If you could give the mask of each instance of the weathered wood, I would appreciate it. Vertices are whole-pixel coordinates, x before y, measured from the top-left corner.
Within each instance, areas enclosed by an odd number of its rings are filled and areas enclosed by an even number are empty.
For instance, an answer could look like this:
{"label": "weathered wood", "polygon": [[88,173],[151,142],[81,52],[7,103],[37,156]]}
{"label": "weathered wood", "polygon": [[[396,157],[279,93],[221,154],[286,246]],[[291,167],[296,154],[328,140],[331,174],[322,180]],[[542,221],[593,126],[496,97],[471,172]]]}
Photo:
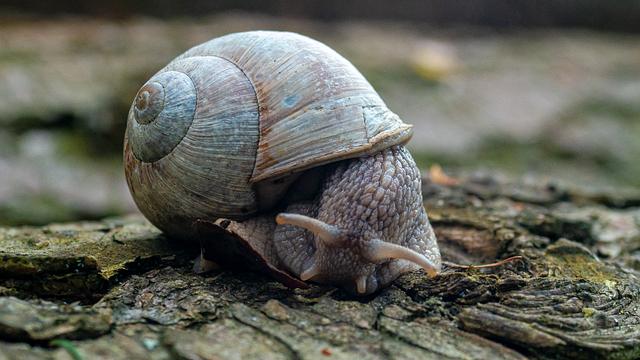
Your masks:
{"label": "weathered wood", "polygon": [[[520,254],[524,258],[497,268],[468,270],[446,267],[439,277],[428,280],[422,272],[407,274],[383,291],[366,298],[356,298],[328,286],[291,290],[265,275],[249,272],[217,270],[203,276],[193,273],[185,253],[167,257],[166,239],[138,218],[77,225],[0,229],[0,331],[0,358],[68,358],[73,351],[86,358],[221,359],[234,358],[277,359],[387,359],[459,359],[593,358],[632,359],[640,357],[640,252],[640,213],[637,194],[595,193],[541,181],[521,182],[476,175],[463,177],[457,185],[442,186],[425,179],[425,201],[446,261],[477,264]],[[149,251],[115,251],[139,242],[149,246]],[[69,245],[75,242],[102,245],[90,247],[91,253]],[[52,339],[69,339],[65,349],[48,345]],[[91,259],[84,268],[65,267],[80,259]],[[79,300],[84,303],[65,304],[64,300]],[[101,286],[87,286],[99,278]],[[74,277],[74,282],[55,281]],[[85,296],[89,288],[95,296]]]}

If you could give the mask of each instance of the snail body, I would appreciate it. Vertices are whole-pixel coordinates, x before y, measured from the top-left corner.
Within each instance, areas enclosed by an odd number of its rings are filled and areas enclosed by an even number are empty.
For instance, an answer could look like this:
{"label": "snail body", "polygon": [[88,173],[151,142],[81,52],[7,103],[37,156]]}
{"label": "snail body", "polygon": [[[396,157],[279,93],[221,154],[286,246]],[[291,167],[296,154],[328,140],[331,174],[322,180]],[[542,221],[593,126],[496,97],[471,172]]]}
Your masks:
{"label": "snail body", "polygon": [[198,235],[193,224],[199,220],[231,219],[250,228],[255,221],[272,224],[260,247],[273,254],[272,264],[305,280],[342,284],[361,293],[370,293],[387,284],[400,274],[421,266],[433,275],[439,270],[440,258],[435,239],[422,204],[419,171],[403,145],[411,138],[411,128],[391,112],[363,76],[345,59],[323,44],[298,34],[283,32],[253,31],[227,35],[194,47],[175,59],[153,76],[138,92],[129,113],[124,148],[125,175],[132,195],[141,212],[156,226],[173,237],[195,239]]}

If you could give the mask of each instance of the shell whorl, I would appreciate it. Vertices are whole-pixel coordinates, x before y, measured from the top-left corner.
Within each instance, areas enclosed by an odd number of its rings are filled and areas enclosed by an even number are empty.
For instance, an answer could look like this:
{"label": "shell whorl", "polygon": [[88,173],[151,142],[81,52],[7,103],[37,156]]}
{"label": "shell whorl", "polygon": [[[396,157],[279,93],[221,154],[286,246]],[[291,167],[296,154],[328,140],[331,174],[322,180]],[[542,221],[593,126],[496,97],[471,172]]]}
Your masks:
{"label": "shell whorl", "polygon": [[[221,214],[235,218],[246,216],[257,211],[256,195],[251,187],[247,185],[253,169],[259,133],[258,118],[258,107],[253,87],[241,70],[227,60],[213,56],[199,56],[173,61],[150,79],[139,91],[129,113],[124,155],[126,179],[138,207],[149,220],[165,232],[180,236],[190,236],[189,226],[195,219],[212,218]],[[162,92],[156,84],[162,84]]]}
{"label": "shell whorl", "polygon": [[369,83],[351,63],[332,49],[317,41],[296,33],[272,31],[251,31],[231,34],[208,41],[189,50],[177,59],[198,56],[221,56],[238,66],[253,84],[260,109],[260,140],[251,181],[253,183],[285,175],[339,160],[372,154],[388,147],[408,141],[412,133],[411,126],[406,124],[390,110]]}
{"label": "shell whorl", "polygon": [[144,162],[155,162],[170,153],[183,139],[192,123],[196,109],[196,92],[195,85],[187,74],[176,71],[169,71],[159,73],[150,79],[139,91],[131,108],[133,121],[128,121],[128,135],[132,145],[132,150],[137,158]]}

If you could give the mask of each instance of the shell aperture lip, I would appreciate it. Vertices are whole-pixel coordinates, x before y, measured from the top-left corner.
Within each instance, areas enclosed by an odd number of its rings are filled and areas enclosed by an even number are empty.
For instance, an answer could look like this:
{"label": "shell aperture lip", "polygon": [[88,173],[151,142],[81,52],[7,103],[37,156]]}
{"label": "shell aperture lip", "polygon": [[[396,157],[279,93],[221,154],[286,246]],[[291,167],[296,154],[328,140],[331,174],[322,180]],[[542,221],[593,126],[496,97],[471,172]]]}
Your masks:
{"label": "shell aperture lip", "polygon": [[189,130],[196,112],[197,96],[196,88],[191,78],[185,73],[178,71],[163,71],[153,76],[138,92],[132,105],[127,126],[128,135],[132,150],[136,158],[144,162],[154,162],[169,154],[182,140]]}
{"label": "shell aperture lip", "polygon": [[164,107],[165,96],[164,92],[164,88],[161,83],[155,82],[147,82],[138,92],[134,101],[134,117],[139,124],[147,124],[155,120],[157,116],[161,113]]}

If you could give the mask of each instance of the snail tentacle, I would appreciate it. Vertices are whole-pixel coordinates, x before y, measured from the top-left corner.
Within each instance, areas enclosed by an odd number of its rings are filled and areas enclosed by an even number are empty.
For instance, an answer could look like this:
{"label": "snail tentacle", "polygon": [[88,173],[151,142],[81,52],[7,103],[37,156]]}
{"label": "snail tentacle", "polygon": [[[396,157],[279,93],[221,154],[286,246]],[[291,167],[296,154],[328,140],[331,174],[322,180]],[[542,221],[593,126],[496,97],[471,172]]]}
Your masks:
{"label": "snail tentacle", "polygon": [[427,273],[429,277],[435,277],[438,273],[440,269],[423,255],[411,249],[396,244],[390,243],[377,239],[373,239],[367,243],[362,252],[363,257],[372,262],[377,262],[388,259],[402,259],[410,261],[422,267]]}
{"label": "snail tentacle", "polygon": [[367,276],[365,275],[363,275],[356,280],[356,284],[357,292],[360,294],[364,294],[366,293],[367,283]]}
{"label": "snail tentacle", "polygon": [[301,227],[309,231],[318,236],[319,239],[326,245],[332,247],[340,247],[344,245],[344,239],[343,232],[337,227],[311,217],[299,214],[287,213],[281,213],[276,216],[276,222],[280,225],[286,224]]}
{"label": "snail tentacle", "polygon": [[304,281],[310,280],[311,279],[316,276],[320,273],[320,269],[315,262],[312,266],[305,270],[300,274],[300,279]]}

